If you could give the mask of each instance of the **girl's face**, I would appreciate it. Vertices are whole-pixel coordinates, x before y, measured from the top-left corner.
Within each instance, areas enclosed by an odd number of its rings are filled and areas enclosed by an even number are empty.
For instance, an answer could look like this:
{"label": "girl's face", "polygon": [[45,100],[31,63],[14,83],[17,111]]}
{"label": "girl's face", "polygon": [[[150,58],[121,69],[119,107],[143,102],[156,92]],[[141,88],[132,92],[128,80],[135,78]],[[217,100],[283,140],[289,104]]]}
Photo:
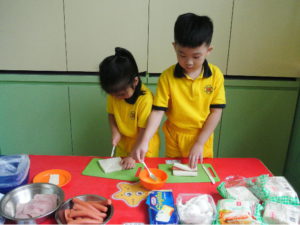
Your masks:
{"label": "girl's face", "polygon": [[117,92],[113,93],[111,93],[111,95],[119,99],[127,99],[131,97],[134,93],[135,89],[138,84],[139,80],[138,77],[135,77],[132,85],[129,85],[125,88]]}
{"label": "girl's face", "polygon": [[176,53],[178,62],[180,66],[184,69],[184,72],[188,74],[196,71],[203,68],[202,67],[202,66],[206,58],[212,50],[212,47],[205,44],[202,44],[201,46],[193,48],[180,46],[179,44],[173,43],[174,48]]}

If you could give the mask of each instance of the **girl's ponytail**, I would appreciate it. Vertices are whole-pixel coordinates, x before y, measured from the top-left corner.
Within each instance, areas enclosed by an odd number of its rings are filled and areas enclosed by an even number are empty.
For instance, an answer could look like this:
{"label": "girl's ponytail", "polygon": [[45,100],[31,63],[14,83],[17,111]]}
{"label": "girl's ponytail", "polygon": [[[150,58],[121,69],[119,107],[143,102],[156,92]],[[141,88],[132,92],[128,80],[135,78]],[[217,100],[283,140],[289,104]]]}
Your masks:
{"label": "girl's ponytail", "polygon": [[129,51],[125,49],[120,47],[115,47],[115,54],[107,57],[100,63],[99,68],[99,73],[100,83],[103,89],[108,93],[113,93],[125,88],[129,85],[133,84],[135,77],[139,77],[139,73],[137,64],[133,56]]}
{"label": "girl's ponytail", "polygon": [[137,71],[137,74],[134,75],[136,76],[138,75],[138,67],[135,60],[133,55],[129,51],[125,49],[120,47],[116,47],[115,50],[115,55],[118,59],[119,58],[125,59],[129,61],[128,63],[131,64],[131,65],[134,69],[135,70]]}

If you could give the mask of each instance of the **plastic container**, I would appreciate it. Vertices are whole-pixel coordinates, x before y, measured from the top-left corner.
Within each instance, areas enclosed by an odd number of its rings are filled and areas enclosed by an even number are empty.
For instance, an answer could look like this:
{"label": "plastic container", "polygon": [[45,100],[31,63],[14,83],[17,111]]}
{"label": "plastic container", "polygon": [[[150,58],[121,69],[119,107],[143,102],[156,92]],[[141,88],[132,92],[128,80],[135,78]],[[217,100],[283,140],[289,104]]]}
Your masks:
{"label": "plastic container", "polygon": [[18,155],[12,155],[0,156],[0,193],[1,193],[5,194],[15,188],[28,183],[29,172],[30,164],[30,160],[27,154],[20,154]]}
{"label": "plastic container", "polygon": [[[0,217],[0,223],[1,225],[4,224],[5,220],[1,215]],[[2,199],[4,195],[0,193],[0,202],[1,200]]]}
{"label": "plastic container", "polygon": [[181,193],[177,195],[176,204],[181,223],[184,224],[212,224],[216,217],[216,208],[214,200],[211,195],[205,194],[200,194],[196,193],[192,194],[188,193]]}
{"label": "plastic container", "polygon": [[155,168],[149,168],[149,170],[159,179],[156,181],[151,178],[150,177],[148,171],[144,169],[140,172],[139,176],[140,182],[142,186],[149,190],[152,190],[161,189],[164,185],[165,184],[168,177],[167,173],[165,171]]}

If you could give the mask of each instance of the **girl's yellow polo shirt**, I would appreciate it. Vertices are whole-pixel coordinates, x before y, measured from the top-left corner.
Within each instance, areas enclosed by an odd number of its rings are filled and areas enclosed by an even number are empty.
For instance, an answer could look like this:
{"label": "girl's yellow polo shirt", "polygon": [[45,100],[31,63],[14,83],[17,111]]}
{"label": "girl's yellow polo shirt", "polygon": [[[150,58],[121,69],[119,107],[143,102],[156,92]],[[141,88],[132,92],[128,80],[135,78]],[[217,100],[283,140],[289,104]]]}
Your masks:
{"label": "girl's yellow polo shirt", "polygon": [[147,119],[151,112],[153,100],[152,92],[142,83],[141,89],[144,93],[144,95],[140,95],[134,104],[130,104],[126,102],[126,101],[122,99],[118,99],[108,94],[107,101],[107,112],[114,115],[118,128],[121,134],[125,136],[133,138],[137,136],[138,128],[145,128],[147,123]]}
{"label": "girl's yellow polo shirt", "polygon": [[224,85],[224,76],[217,66],[205,62],[204,71],[210,71],[204,77],[203,72],[194,80],[187,75],[180,78],[175,77],[174,74],[175,65],[171,66],[161,74],[159,80],[153,105],[153,109],[158,109],[165,110],[169,121],[177,127],[185,129],[197,129],[202,127],[210,112],[210,108],[224,108],[226,103]]}

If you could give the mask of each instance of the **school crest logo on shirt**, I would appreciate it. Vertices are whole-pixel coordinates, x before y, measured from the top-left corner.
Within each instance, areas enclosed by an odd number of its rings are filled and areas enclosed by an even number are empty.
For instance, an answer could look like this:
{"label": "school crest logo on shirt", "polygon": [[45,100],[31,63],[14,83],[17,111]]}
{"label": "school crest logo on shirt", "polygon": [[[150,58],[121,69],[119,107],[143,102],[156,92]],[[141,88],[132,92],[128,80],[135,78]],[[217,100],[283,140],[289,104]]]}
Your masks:
{"label": "school crest logo on shirt", "polygon": [[204,88],[205,93],[210,94],[212,94],[213,90],[213,87],[210,85],[206,85]]}
{"label": "school crest logo on shirt", "polygon": [[134,120],[135,118],[135,111],[131,111],[129,117],[130,115],[130,119]]}

